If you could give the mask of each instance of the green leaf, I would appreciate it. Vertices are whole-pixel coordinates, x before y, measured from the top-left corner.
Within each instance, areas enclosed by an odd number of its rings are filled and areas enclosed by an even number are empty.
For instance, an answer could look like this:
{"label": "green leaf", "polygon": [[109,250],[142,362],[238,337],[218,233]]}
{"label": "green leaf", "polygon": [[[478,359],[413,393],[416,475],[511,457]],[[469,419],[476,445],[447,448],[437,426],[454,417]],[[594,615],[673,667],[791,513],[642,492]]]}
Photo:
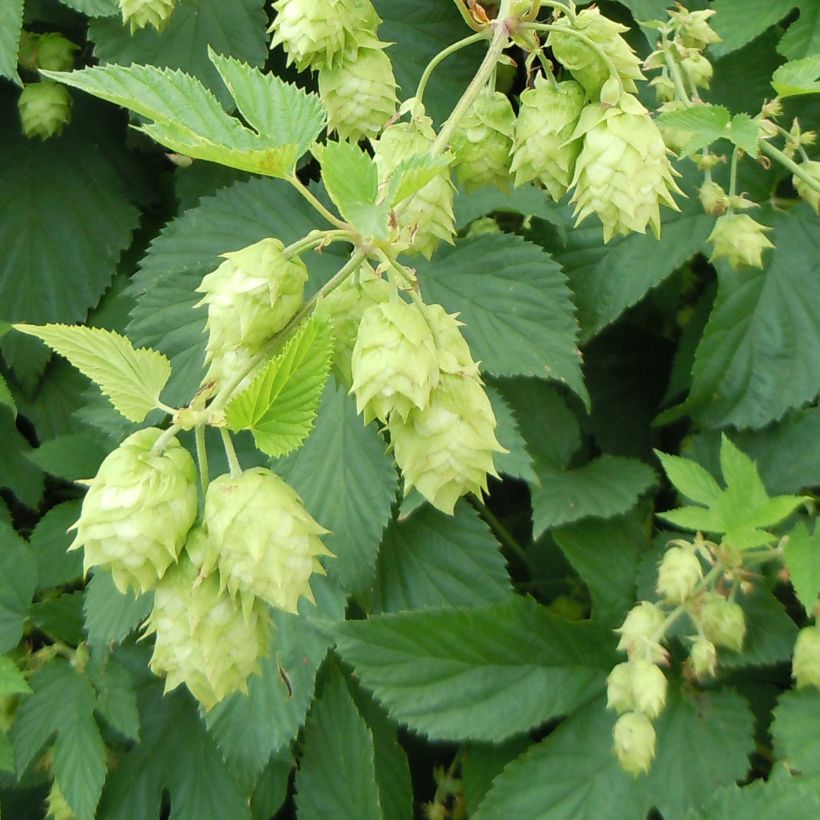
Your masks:
{"label": "green leaf", "polygon": [[93,714],[96,700],[95,692],[87,678],[66,661],[58,658],[50,662],[33,676],[30,682],[32,694],[22,702],[17,712],[11,734],[15,750],[18,774],[22,774],[49,738],[56,732],[57,736],[54,746],[54,776],[69,805],[80,820],[89,820],[97,816],[95,811],[106,775],[105,748]]}
{"label": "green leaf", "polygon": [[665,454],[655,449],[656,455],[660,461],[670,481],[681,494],[691,500],[708,506],[714,504],[722,490],[710,473],[694,461],[677,456]]}
{"label": "green leaf", "polygon": [[182,70],[196,77],[219,96],[223,104],[230,105],[230,98],[208,54],[209,47],[218,54],[225,54],[252,65],[264,65],[268,55],[267,18],[262,0],[236,0],[227,5],[221,0],[197,0],[177,3],[166,27],[160,32],[149,26],[132,34],[128,26],[123,24],[119,16],[92,20],[89,27],[89,39],[95,43],[94,54],[101,62],[127,65],[148,63],[156,66]]}
{"label": "green leaf", "polygon": [[405,520],[392,522],[383,536],[378,558],[372,608],[374,612],[394,612],[434,607],[464,607],[505,600],[511,593],[510,581],[497,543],[487,527],[467,504],[459,504],[455,516],[446,516],[426,504]]}
{"label": "green leaf", "polygon": [[712,6],[716,13],[710,22],[723,41],[709,48],[715,55],[724,55],[741,47],[755,39],[767,29],[787,15],[796,4],[796,0],[714,0]]}
{"label": "green leaf", "polygon": [[115,730],[125,737],[135,741],[139,740],[139,717],[134,680],[129,670],[106,655],[100,664],[92,663],[89,668],[89,674],[98,694],[96,708],[99,715]]}
{"label": "green leaf", "polygon": [[135,349],[127,338],[113,332],[97,328],[51,324],[43,326],[16,324],[14,329],[42,340],[53,350],[66,358],[85,375],[97,384],[116,409],[129,421],[140,422],[159,403],[159,395],[171,374],[171,366],[166,357],[156,351],[145,348]]}
{"label": "green leaf", "polygon": [[2,375],[0,375],[0,404],[10,408],[16,419],[17,413],[17,406],[6,381]]}
{"label": "green leaf", "polygon": [[612,664],[609,647],[613,640],[606,630],[589,623],[571,623],[553,615],[530,599],[512,598],[507,602],[484,607],[375,616],[366,621],[340,623],[338,649],[362,682],[387,709],[392,718],[434,739],[499,741],[576,708],[603,687],[604,674]]}
{"label": "green leaf", "polygon": [[45,472],[53,476],[72,482],[94,477],[102,461],[111,449],[105,445],[102,437],[91,432],[83,432],[59,436],[44,442],[38,447],[27,454],[27,458]]}
{"label": "green leaf", "polygon": [[84,595],[82,591],[70,591],[32,603],[29,613],[31,624],[53,640],[58,641],[70,646],[78,646],[83,640],[83,601]]}
{"label": "green leaf", "polygon": [[529,746],[529,738],[522,734],[500,744],[474,743],[467,744],[461,756],[461,774],[463,785],[464,797],[469,817],[474,816],[480,804],[490,789],[494,780],[508,764]]}
{"label": "green leaf", "polygon": [[[744,113],[733,115],[728,131],[727,136],[730,141],[751,156],[755,156],[758,150],[758,127],[749,115]],[[687,143],[687,152],[689,152],[689,147]]]}
{"label": "green leaf", "polygon": [[772,731],[778,763],[784,765],[790,770],[800,772],[805,775],[820,775],[820,737],[817,731],[820,719],[820,691],[811,687],[805,687],[798,691],[788,691],[782,694],[774,711]]}
{"label": "green leaf", "polygon": [[111,16],[119,13],[119,6],[117,0],[59,0],[62,4],[89,17]]}
{"label": "green leaf", "polygon": [[[307,614],[316,612],[315,608],[303,605],[300,616],[273,609],[273,619],[276,630],[272,640],[270,655],[260,662],[260,674],[249,677],[247,695],[233,695],[216,706],[207,716],[209,732],[225,756],[240,771],[259,773],[273,753],[286,749],[299,732],[313,697],[316,673],[331,643],[331,637],[312,624]],[[312,582],[319,607],[319,615],[335,621],[344,617],[344,597],[325,580],[324,584]]]}
{"label": "green leaf", "polygon": [[451,159],[446,156],[435,156],[427,154],[420,154],[401,161],[395,170],[391,173],[387,194],[384,199],[392,209],[418,191],[450,165]]}
{"label": "green leaf", "polygon": [[24,622],[37,585],[37,568],[34,556],[28,546],[9,525],[0,521],[0,652],[6,652],[17,645],[22,635]]}
{"label": "green leaf", "polygon": [[14,694],[26,694],[32,692],[23,675],[12,660],[6,656],[0,655],[0,696],[4,697]]}
{"label": "green leaf", "polygon": [[136,597],[131,593],[122,594],[116,588],[109,572],[98,570],[93,575],[86,589],[84,607],[85,622],[90,644],[94,646],[104,647],[111,643],[119,643],[141,623],[149,614],[153,604],[153,595],[149,594]]}
{"label": "green leaf", "polygon": [[776,48],[779,53],[792,60],[815,56],[820,50],[820,8],[811,0],[798,0],[798,6],[800,11],[799,18],[791,24]]}
{"label": "green leaf", "polygon": [[799,60],[791,61],[779,67],[772,76],[772,86],[781,98],[798,95],[816,93],[820,92],[820,54],[816,54]]}
{"label": "green leaf", "polygon": [[[98,815],[99,820],[130,820],[160,816],[164,788],[169,792],[171,804],[171,817],[176,820],[250,820],[248,797],[225,765],[224,759],[199,718],[194,702],[185,692],[178,690],[163,697],[160,684],[143,688],[139,698],[141,721],[141,742],[119,757],[107,780]],[[184,748],[179,745],[181,737],[185,739]]]}
{"label": "green leaf", "polygon": [[17,428],[14,417],[8,408],[0,406],[0,438],[3,442],[3,456],[0,460],[0,486],[10,489],[19,501],[33,509],[37,508],[42,498],[44,486],[42,471],[30,462],[27,457],[33,449]]}
{"label": "green leaf", "polygon": [[661,115],[658,120],[661,125],[692,132],[692,136],[687,143],[681,156],[688,156],[704,147],[721,138],[730,138],[730,129],[731,115],[728,109],[722,106],[703,104],[690,107],[680,111],[670,112]]}
{"label": "green leaf", "polygon": [[693,811],[686,815],[686,820],[744,820],[749,817],[758,820],[780,820],[784,818],[791,820],[814,820],[820,813],[820,798],[816,788],[809,783],[802,783],[797,777],[784,781],[756,781],[743,787],[727,786],[716,791],[700,811]]}
{"label": "green leaf", "polygon": [[789,572],[789,578],[799,599],[808,614],[810,613],[820,597],[820,527],[815,526],[814,531],[810,534],[805,524],[801,522],[790,532],[785,549],[784,558],[786,566]]}
{"label": "green leaf", "polygon": [[327,571],[347,591],[360,590],[371,582],[382,530],[391,518],[391,509],[396,497],[398,479],[394,464],[385,451],[386,445],[373,425],[363,426],[352,399],[331,380],[326,387],[319,410],[315,429],[300,450],[274,466],[274,470],[298,491],[309,512],[332,533],[323,540],[335,557],[327,561]]}
{"label": "green leaf", "polygon": [[251,804],[253,820],[270,820],[281,808],[288,796],[290,782],[290,775],[293,768],[293,761],[288,751],[278,756],[272,757],[259,777],[251,800]]}
{"label": "green leaf", "polygon": [[622,771],[612,751],[611,733],[616,717],[606,709],[602,700],[596,699],[562,724],[559,728],[506,767],[475,814],[476,820],[497,820],[514,817],[518,820],[593,820],[611,815],[614,806],[622,818],[645,817],[653,805],[658,808],[666,820],[681,820],[688,807],[699,804],[717,787],[742,778],[748,767],[747,755],[753,750],[753,718],[744,701],[733,692],[704,693],[695,698],[687,697],[672,689],[666,708],[656,723],[658,754],[648,775],[636,778]]}
{"label": "green leaf", "polygon": [[330,679],[312,709],[305,728],[301,759],[296,777],[296,806],[300,820],[325,820],[330,817],[340,820],[383,820],[376,779],[373,736],[358,711],[343,678],[337,671]]}
{"label": "green leaf", "polygon": [[235,101],[242,116],[261,136],[280,146],[296,145],[300,156],[305,152],[318,136],[324,125],[325,112],[318,95],[306,92],[295,85],[288,83],[271,73],[265,73],[239,60],[218,54],[209,45],[208,50],[209,57]]}
{"label": "green leaf", "polygon": [[685,408],[702,424],[715,427],[732,426],[758,428],[783,416],[788,409],[810,402],[817,394],[820,381],[820,261],[817,256],[815,239],[820,221],[807,207],[799,207],[786,214],[774,213],[774,249],[766,270],[751,268],[733,271],[722,265],[718,267],[719,287],[714,307],[695,357],[692,389]]}
{"label": "green leaf", "polygon": [[24,0],[11,0],[0,5],[0,76],[6,77],[19,85],[22,84],[17,69],[17,58],[19,43],[23,20]]}
{"label": "green leaf", "polygon": [[502,446],[507,452],[495,455],[495,464],[498,471],[509,476],[535,482],[537,478],[533,470],[533,461],[527,450],[526,445],[511,407],[496,388],[489,385],[486,389],[497,423],[496,436]]}
{"label": "green leaf", "polygon": [[656,476],[650,467],[635,459],[604,455],[576,469],[566,470],[546,464],[536,464],[536,472],[540,484],[531,487],[533,514],[533,533],[536,538],[550,528],[574,522],[588,517],[609,518],[625,513],[637,502],[638,498],[656,482]]}
{"label": "green leaf", "polygon": [[432,261],[417,264],[422,288],[428,300],[440,303],[450,312],[458,312],[464,325],[462,330],[474,356],[489,374],[505,376],[526,375],[559,381],[567,385],[585,402],[589,400],[580,369],[581,359],[577,344],[578,331],[570,292],[559,266],[538,247],[515,236],[499,234],[461,240],[455,247],[441,248]]}
{"label": "green leaf", "polygon": [[258,448],[269,456],[280,457],[298,448],[311,431],[330,366],[333,346],[332,325],[315,312],[311,317],[288,342],[280,355],[273,359],[248,387],[234,397],[226,407],[226,417],[229,429],[235,431],[250,430]]}

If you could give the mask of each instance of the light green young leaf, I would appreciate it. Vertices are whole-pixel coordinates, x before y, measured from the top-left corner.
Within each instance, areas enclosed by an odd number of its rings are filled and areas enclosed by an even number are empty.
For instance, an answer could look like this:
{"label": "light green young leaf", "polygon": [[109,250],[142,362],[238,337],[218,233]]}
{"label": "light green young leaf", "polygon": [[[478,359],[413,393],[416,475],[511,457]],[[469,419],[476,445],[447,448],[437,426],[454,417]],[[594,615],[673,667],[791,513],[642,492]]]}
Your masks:
{"label": "light green young leaf", "polygon": [[773,74],[771,83],[780,98],[792,96],[816,93],[820,92],[820,54],[815,54],[803,59],[790,61],[779,67]]}
{"label": "light green young leaf", "polygon": [[811,612],[820,598],[820,526],[815,525],[814,530],[811,535],[805,523],[801,522],[790,532],[785,549],[784,557],[790,580],[797,596],[807,613]]}
{"label": "light green young leaf", "polygon": [[17,409],[15,401],[5,380],[0,373],[0,404],[10,407],[16,419]]}
{"label": "light green young leaf", "polygon": [[704,104],[690,107],[681,111],[669,112],[661,115],[658,119],[659,123],[667,126],[692,132],[692,137],[686,144],[681,156],[689,156],[704,147],[721,138],[729,138],[731,115],[728,109],[722,106]]}
{"label": "light green young leaf", "polygon": [[435,156],[428,154],[420,154],[401,161],[390,177],[387,194],[384,198],[391,208],[395,207],[418,191],[450,165],[452,159],[447,156]]}
{"label": "light green young leaf", "polygon": [[332,325],[315,312],[293,338],[289,340],[281,354],[272,360],[251,385],[233,398],[226,408],[226,417],[229,429],[235,431],[250,430],[258,448],[269,456],[280,457],[296,449],[310,433],[330,366],[333,344]]}
{"label": "light green young leaf", "polygon": [[14,694],[26,694],[32,692],[25,678],[12,660],[8,656],[0,655],[0,697],[3,697]]}
{"label": "light green young leaf", "polygon": [[306,92],[297,86],[282,80],[274,74],[266,73],[239,60],[215,53],[209,46],[207,54],[233,97],[242,116],[262,137],[270,140],[275,146],[296,145],[300,156],[309,148],[324,126],[325,112],[318,95]]}
{"label": "light green young leaf", "polygon": [[0,5],[0,76],[5,77],[20,85],[22,84],[17,69],[17,58],[19,43],[23,20],[24,0],[7,0]]}
{"label": "light green young leaf", "polygon": [[679,456],[670,455],[654,450],[664,469],[670,481],[681,494],[687,498],[698,503],[709,505],[714,503],[722,490],[710,473],[696,462]]}
{"label": "light green young leaf", "polygon": [[777,46],[778,53],[791,60],[795,60],[816,55],[820,50],[820,6],[813,0],[796,0],[800,13],[798,19],[790,25]]}
{"label": "light green young leaf", "polygon": [[[330,141],[324,145],[315,145],[312,151],[322,167],[322,179],[329,195],[344,217],[362,229],[356,217],[372,210],[375,206],[378,190],[378,171],[375,163],[370,156],[356,145],[351,143]],[[383,209],[385,223],[381,228],[381,232],[386,232],[386,210]]]}
{"label": "light green young leaf", "polygon": [[375,769],[375,757],[373,736],[357,708],[339,671],[333,674],[313,707],[305,727],[302,755],[296,777],[296,805],[300,820],[325,820],[331,817],[341,820],[383,820]]}
{"label": "light green young leaf", "polygon": [[820,733],[816,730],[820,722],[820,691],[811,687],[805,687],[798,691],[788,691],[781,695],[777,706],[774,711],[772,731],[778,763],[808,775],[820,775]]}
{"label": "light green young leaf", "polygon": [[749,115],[744,113],[740,113],[733,115],[727,131],[727,138],[735,145],[742,149],[750,156],[754,157],[758,151],[758,127]]}
{"label": "light green young leaf", "polygon": [[553,718],[570,712],[603,688],[605,674],[614,663],[611,634],[605,628],[586,622],[572,623],[554,615],[530,599],[514,597],[507,602],[479,608],[413,612],[372,617],[366,621],[345,622],[337,627],[339,652],[394,719],[434,739],[499,741]]}
{"label": "light green young leaf", "polygon": [[85,375],[97,384],[116,409],[130,421],[141,422],[149,412],[157,406],[160,393],[171,375],[171,366],[166,357],[150,348],[135,349],[127,338],[116,333],[98,328],[52,324],[41,326],[18,324],[14,328],[21,332],[39,338],[53,350],[66,358]]}

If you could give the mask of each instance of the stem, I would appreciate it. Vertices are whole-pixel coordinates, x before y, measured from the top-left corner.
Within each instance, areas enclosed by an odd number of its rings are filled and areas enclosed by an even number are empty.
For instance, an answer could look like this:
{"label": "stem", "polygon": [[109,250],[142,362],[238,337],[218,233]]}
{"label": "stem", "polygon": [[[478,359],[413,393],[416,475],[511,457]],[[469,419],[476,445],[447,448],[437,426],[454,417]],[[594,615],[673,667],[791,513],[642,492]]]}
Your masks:
{"label": "stem", "polygon": [[500,542],[526,563],[528,559],[526,551],[508,529],[483,502],[478,496],[473,494],[469,496],[469,500],[474,507],[489,526]]}
{"label": "stem", "polygon": [[668,44],[664,39],[663,43],[664,59],[669,73],[674,84],[678,100],[690,107],[692,103],[690,97],[686,90],[683,79],[681,69],[672,56],[668,48]]}
{"label": "stem", "polygon": [[197,425],[194,429],[196,454],[201,486],[203,497],[207,491],[209,483],[209,474],[207,454],[205,443],[205,434],[204,425]]}
{"label": "stem", "polygon": [[421,103],[423,95],[431,75],[437,66],[445,59],[463,48],[488,38],[488,31],[485,29],[468,36],[447,47],[434,56],[428,64],[421,77],[416,91],[415,98]]}
{"label": "stem", "polygon": [[351,238],[351,232],[346,230],[331,230],[323,231],[315,230],[285,248],[283,254],[287,258],[297,255],[310,248],[340,240]]}
{"label": "stem", "polygon": [[220,433],[230,469],[231,478],[239,478],[242,472],[242,469],[237,457],[233,443],[228,430],[224,428],[220,428]]}
{"label": "stem", "polygon": [[329,210],[325,206],[294,174],[288,180],[293,186],[313,208],[329,222],[339,229],[347,231],[351,231],[351,226],[346,223],[337,217]]}
{"label": "stem", "polygon": [[477,32],[483,30],[480,25],[470,14],[467,8],[464,4],[463,0],[454,0],[456,7],[464,21],[470,28]]}
{"label": "stem", "polygon": [[760,141],[759,146],[762,152],[778,162],[797,176],[811,188],[820,194],[820,183],[803,170],[800,165],[796,163],[787,156],[779,149],[765,141]]}
{"label": "stem", "polygon": [[[730,197],[734,197],[736,192],[737,168],[738,164],[739,152],[738,148],[734,147],[732,155],[730,169],[729,192],[728,191]],[[730,204],[729,212],[734,211]]]}
{"label": "stem", "polygon": [[[663,638],[667,631],[678,619],[683,614],[687,611],[687,601],[676,606],[666,617],[653,638],[654,642],[660,642]],[[701,580],[692,592],[692,597],[709,586],[713,578],[718,576],[726,570],[721,563],[717,563]]]}
{"label": "stem", "polygon": [[182,426],[177,424],[173,424],[164,431],[157,440],[153,447],[151,452],[156,455],[161,454],[164,449],[182,428]]}

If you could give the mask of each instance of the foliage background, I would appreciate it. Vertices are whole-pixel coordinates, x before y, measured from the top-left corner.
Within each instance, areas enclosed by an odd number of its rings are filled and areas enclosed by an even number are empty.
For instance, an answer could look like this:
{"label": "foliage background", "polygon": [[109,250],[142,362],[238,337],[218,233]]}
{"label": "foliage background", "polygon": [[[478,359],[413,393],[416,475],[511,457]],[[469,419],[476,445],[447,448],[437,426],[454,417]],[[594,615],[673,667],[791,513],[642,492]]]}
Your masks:
{"label": "foliage background", "polygon": [[[506,233],[463,238],[418,267],[425,298],[461,312],[469,344],[488,377],[506,454],[485,511],[461,503],[454,518],[397,499],[398,477],[375,427],[364,428],[344,390],[328,385],[315,429],[303,450],[273,466],[300,492],[310,512],[332,531],[330,577],[315,585],[317,604],[298,615],[278,614],[279,640],[247,697],[232,697],[202,721],[186,691],[161,697],[161,684],[145,670],[149,648],[134,637],[151,601],[124,599],[102,574],[83,583],[80,556],[65,553],[81,493],[72,482],[89,476],[130,429],[80,374],[5,323],[83,322],[123,332],[168,354],[175,367],[166,402],[185,401],[201,379],[204,319],[192,290],[223,254],[270,235],[292,242],[315,226],[311,213],[286,185],[201,163],[177,168],[115,108],[75,92],[72,122],[61,136],[42,143],[21,137],[16,111],[16,21],[37,32],[60,31],[81,46],[76,64],[136,62],[183,68],[229,100],[207,57],[207,46],[293,78],[265,35],[270,10],[262,0],[181,0],[167,31],[130,34],[120,25],[115,0],[6,0],[0,17],[0,292],[0,488],[0,649],[17,659],[55,645],[90,645],[91,659],[82,672],[60,656],[46,662],[29,679],[33,694],[4,701],[9,739],[0,735],[0,806],[6,818],[41,818],[52,769],[90,818],[260,818],[297,811],[300,817],[405,818],[435,795],[434,766],[454,763],[450,785],[476,818],[643,817],[653,807],[665,818],[767,815],[817,817],[820,743],[808,729],[820,716],[817,691],[790,692],[788,662],[801,610],[787,589],[770,577],[748,601],[749,641],[712,687],[696,690],[682,681],[658,725],[658,757],[649,776],[636,780],[620,772],[610,750],[612,718],[601,702],[606,674],[616,661],[612,630],[637,598],[651,595],[653,569],[666,535],[651,532],[651,512],[675,506],[650,448],[686,453],[716,473],[720,430],[756,459],[769,493],[792,493],[819,485],[820,271],[817,216],[797,201],[785,175],[745,163],[740,187],[763,205],[757,218],[775,228],[766,270],[711,267],[703,251],[713,221],[699,209],[695,176],[684,167],[681,213],[665,212],[662,240],[634,235],[602,245],[597,223],[573,228],[569,212],[528,187],[509,195],[487,190],[457,197],[458,227],[493,213]],[[820,51],[820,15],[813,0],[716,0],[716,78],[708,101],[755,114],[778,64]],[[440,0],[376,1],[402,93],[409,96],[427,60],[465,32],[451,3]],[[429,88],[427,103],[439,121],[458,99],[482,53],[475,47],[453,57]],[[666,2],[602,3],[608,15],[633,25],[632,44],[645,55],[651,42],[634,22],[661,15]],[[818,122],[816,96],[788,99],[786,112],[810,127]],[[341,262],[327,253],[309,260],[314,290]],[[245,467],[262,460],[248,439],[239,453]],[[3,691],[14,693],[14,672],[2,666]],[[41,750],[56,735],[49,764]]]}

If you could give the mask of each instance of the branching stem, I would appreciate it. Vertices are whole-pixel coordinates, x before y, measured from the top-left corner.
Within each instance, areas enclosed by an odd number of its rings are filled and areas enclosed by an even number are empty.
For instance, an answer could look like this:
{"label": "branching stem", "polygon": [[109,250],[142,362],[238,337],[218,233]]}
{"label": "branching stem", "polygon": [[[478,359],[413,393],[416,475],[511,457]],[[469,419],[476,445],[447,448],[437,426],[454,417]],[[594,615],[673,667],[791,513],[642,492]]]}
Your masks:
{"label": "branching stem", "polygon": [[328,209],[295,175],[287,179],[290,183],[317,212],[338,229],[346,231],[352,231],[351,226],[339,218]]}
{"label": "branching stem", "polygon": [[759,145],[762,152],[778,162],[800,179],[816,192],[820,193],[820,183],[808,174],[799,164],[795,162],[779,149],[765,141],[760,141]]}
{"label": "branching stem", "polygon": [[468,46],[479,42],[488,38],[489,32],[486,28],[476,33],[468,36],[452,44],[435,55],[428,64],[421,77],[416,92],[415,97],[418,102],[421,102],[429,80],[435,68],[449,56]]}

